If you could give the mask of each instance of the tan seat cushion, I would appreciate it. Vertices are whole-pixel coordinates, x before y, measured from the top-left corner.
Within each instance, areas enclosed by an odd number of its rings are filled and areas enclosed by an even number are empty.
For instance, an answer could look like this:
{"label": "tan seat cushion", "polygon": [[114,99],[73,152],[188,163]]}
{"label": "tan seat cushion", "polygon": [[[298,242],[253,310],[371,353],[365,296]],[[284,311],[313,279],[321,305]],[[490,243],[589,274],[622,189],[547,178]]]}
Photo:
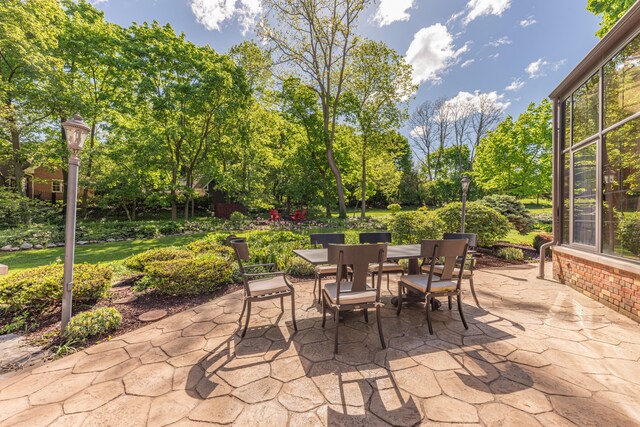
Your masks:
{"label": "tan seat cushion", "polygon": [[[351,292],[352,282],[342,281],[340,289],[340,305],[362,304],[367,303],[376,303],[376,290],[367,285],[364,291]],[[330,299],[331,303],[336,303],[337,291],[337,283],[330,283],[323,286]]]}
{"label": "tan seat cushion", "polygon": [[[426,292],[429,275],[425,274],[421,274],[417,275],[405,275],[399,280],[406,285],[423,293]],[[433,277],[431,287],[431,293],[446,292],[452,292],[456,290],[457,282],[448,280],[442,281],[435,277]]]}
{"label": "tan seat cushion", "polygon": [[[314,268],[314,272],[317,274],[324,275],[336,275],[337,271],[337,266],[335,265],[319,265]],[[350,273],[351,269],[352,268],[348,267],[347,268],[347,269]]]}
{"label": "tan seat cushion", "polygon": [[[398,264],[394,263],[383,263],[383,272],[403,272],[404,270],[402,266]],[[376,264],[370,264],[368,270],[369,273],[377,272],[380,265]]]}
{"label": "tan seat cushion", "polygon": [[248,284],[251,296],[260,296],[282,292],[286,292],[290,290],[283,276],[277,276],[264,279],[254,280],[249,282]]}
{"label": "tan seat cushion", "polygon": [[[434,274],[439,275],[443,273],[444,267],[443,265],[435,265],[434,268]],[[472,276],[472,271],[465,269],[463,273],[463,278],[468,278]],[[430,269],[431,265],[423,265],[421,270],[427,273],[428,273]],[[454,268],[453,273],[453,277],[458,277],[459,272],[459,268]]]}

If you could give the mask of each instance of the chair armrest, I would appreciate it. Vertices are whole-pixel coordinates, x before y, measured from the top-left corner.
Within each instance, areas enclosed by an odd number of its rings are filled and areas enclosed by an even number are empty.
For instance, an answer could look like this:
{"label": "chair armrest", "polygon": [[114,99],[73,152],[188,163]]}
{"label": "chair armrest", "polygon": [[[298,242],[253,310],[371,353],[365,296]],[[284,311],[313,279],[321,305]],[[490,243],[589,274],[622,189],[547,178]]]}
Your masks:
{"label": "chair armrest", "polygon": [[261,267],[268,267],[272,268],[276,267],[276,264],[274,263],[265,263],[263,264],[255,264],[243,265],[244,269],[258,268]]}
{"label": "chair armrest", "polygon": [[275,272],[255,273],[247,273],[243,274],[243,276],[248,277],[252,277],[269,276],[280,275],[285,276],[285,273],[281,271],[273,271]]}

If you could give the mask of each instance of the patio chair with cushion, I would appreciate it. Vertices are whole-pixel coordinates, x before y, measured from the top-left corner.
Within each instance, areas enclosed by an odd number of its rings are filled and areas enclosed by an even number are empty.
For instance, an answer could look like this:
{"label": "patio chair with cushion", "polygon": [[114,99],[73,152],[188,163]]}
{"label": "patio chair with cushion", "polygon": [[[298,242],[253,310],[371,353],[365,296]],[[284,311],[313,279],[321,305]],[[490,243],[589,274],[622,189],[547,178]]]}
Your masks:
{"label": "patio chair with cushion", "polygon": [[[360,243],[374,244],[379,243],[391,243],[391,233],[387,232],[367,232],[358,234]],[[390,283],[390,273],[399,273],[404,276],[404,268],[396,262],[388,261],[383,264],[383,273],[386,273],[387,281],[387,289],[391,294]],[[376,264],[372,264],[369,268],[369,272],[372,278],[372,287],[373,285],[378,271]]]}
{"label": "patio chair with cushion", "polygon": [[245,309],[247,313],[246,321],[241,336],[245,337],[251,314],[251,306],[254,301],[260,301],[278,298],[280,299],[281,309],[284,313],[284,296],[291,296],[291,308],[293,328],[297,332],[297,327],[295,317],[295,299],[294,288],[288,281],[284,273],[279,271],[275,271],[275,264],[253,264],[249,265],[242,262],[249,260],[249,253],[248,246],[245,240],[241,239],[236,239],[229,242],[235,251],[243,281],[244,290],[243,307],[239,320],[241,325]]}
{"label": "patio chair with cushion", "polygon": [[[469,281],[471,292],[475,302],[478,307],[480,306],[474,287],[473,274],[476,262],[476,256],[468,254],[463,273],[463,279],[468,279]],[[468,241],[469,251],[475,251],[477,247],[477,234],[471,233],[444,233],[443,238],[444,240],[455,239],[465,239]],[[445,267],[441,264],[436,264],[434,267],[434,274],[440,276]],[[458,274],[461,260],[457,260],[456,267],[453,272],[454,276]],[[423,271],[428,272],[431,267],[429,264],[425,264],[421,267]],[[449,298],[449,306],[451,306],[451,302]]]}
{"label": "patio chair with cushion", "polygon": [[[326,313],[328,309],[333,310],[335,326],[335,334],[334,353],[338,351],[338,329],[341,311],[360,309],[364,310],[365,319],[368,323],[368,308],[375,308],[379,335],[382,347],[386,349],[381,323],[380,310],[382,306],[380,299],[381,277],[382,267],[386,259],[387,249],[387,244],[353,245],[331,244],[328,248],[328,260],[336,265],[337,274],[335,283],[326,284],[322,290],[323,328],[326,322]],[[372,262],[378,266],[378,276],[377,286],[373,287],[368,286],[368,272]],[[345,280],[344,273],[346,265],[352,266],[351,281]]]}
{"label": "patio chair with cushion", "polygon": [[[468,248],[467,239],[449,240],[423,240],[421,246],[421,256],[425,258],[425,263],[431,266],[426,274],[406,275],[401,278],[398,284],[398,302],[397,315],[401,313],[404,292],[409,290],[413,293],[424,295],[429,333],[433,334],[431,315],[432,299],[440,297],[456,297],[459,313],[465,329],[469,329],[462,310],[461,293],[461,282],[464,274],[458,268],[458,274],[454,275],[456,263],[460,259],[464,265]],[[439,258],[444,258],[443,270],[439,276],[435,274],[435,266]]]}
{"label": "patio chair with cushion", "polygon": [[[318,289],[317,300],[319,303],[321,299],[322,286],[321,281],[323,277],[337,276],[336,265],[319,265],[314,268],[314,289],[313,291],[314,299],[316,299],[316,285]],[[310,235],[311,244],[316,248],[320,246],[326,249],[329,244],[344,244],[345,240],[345,235],[341,233],[318,233]]]}

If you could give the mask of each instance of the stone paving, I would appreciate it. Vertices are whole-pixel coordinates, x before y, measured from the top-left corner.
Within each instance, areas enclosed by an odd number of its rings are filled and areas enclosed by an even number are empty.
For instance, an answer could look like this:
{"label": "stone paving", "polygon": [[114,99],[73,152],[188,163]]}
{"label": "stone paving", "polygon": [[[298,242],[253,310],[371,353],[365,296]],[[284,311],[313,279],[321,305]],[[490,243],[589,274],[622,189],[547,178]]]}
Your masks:
{"label": "stone paving", "polygon": [[368,325],[360,312],[347,313],[341,326],[339,354],[333,355],[333,322],[328,319],[326,331],[321,328],[321,315],[311,296],[312,282],[296,283],[299,333],[293,333],[288,309],[282,314],[277,300],[255,305],[246,339],[236,336],[242,297],[238,292],[170,317],[133,332],[24,373],[0,380],[0,426],[139,426],[226,424],[259,426],[372,425],[424,425],[549,426],[640,426],[640,326],[573,290],[552,281],[536,280],[537,266],[477,271],[476,284],[482,308],[475,307],[472,298],[465,298],[464,308],[471,328],[464,331],[457,312],[440,309],[435,315],[434,336],[428,334],[422,305],[407,306],[398,318],[389,303],[383,310],[383,325],[388,349],[381,350],[373,313]]}

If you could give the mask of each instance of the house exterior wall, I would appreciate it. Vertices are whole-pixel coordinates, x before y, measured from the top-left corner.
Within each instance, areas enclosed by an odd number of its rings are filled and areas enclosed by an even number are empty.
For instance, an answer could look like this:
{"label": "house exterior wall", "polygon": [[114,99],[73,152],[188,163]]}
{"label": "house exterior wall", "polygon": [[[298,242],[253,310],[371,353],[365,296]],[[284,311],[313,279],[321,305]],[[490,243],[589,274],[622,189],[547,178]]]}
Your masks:
{"label": "house exterior wall", "polygon": [[618,312],[640,323],[640,267],[636,268],[632,265],[626,265],[622,262],[618,262],[596,255],[586,256],[577,251],[573,252],[567,248],[557,247],[553,249],[553,266],[554,278],[561,282]]}

